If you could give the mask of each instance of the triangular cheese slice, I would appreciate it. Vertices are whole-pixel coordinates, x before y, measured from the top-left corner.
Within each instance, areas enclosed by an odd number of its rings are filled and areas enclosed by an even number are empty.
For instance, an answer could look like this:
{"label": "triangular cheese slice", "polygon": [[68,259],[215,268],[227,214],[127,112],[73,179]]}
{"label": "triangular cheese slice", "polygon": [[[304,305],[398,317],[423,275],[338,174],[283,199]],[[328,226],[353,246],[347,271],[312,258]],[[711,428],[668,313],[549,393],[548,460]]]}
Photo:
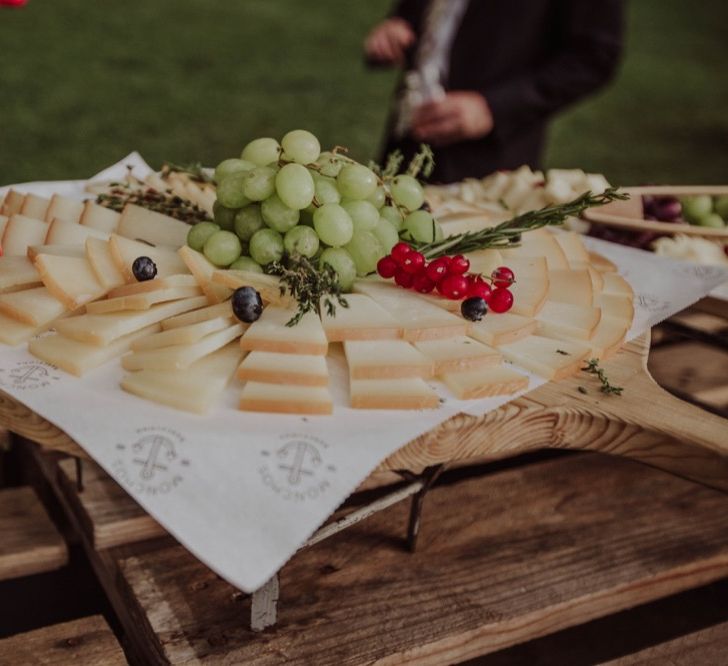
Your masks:
{"label": "triangular cheese slice", "polygon": [[366,295],[360,294],[347,294],[346,299],[348,307],[337,306],[334,316],[325,312],[325,307],[322,307],[322,321],[326,336],[330,342],[352,340],[397,339],[402,337],[402,324],[391,314]]}
{"label": "triangular cheese slice", "polygon": [[349,340],[343,345],[351,379],[364,379],[418,377],[428,378],[434,376],[434,362],[405,340],[363,340],[353,341]]}
{"label": "triangular cheese slice", "polygon": [[26,194],[19,214],[39,220],[44,220],[50,204],[50,199],[34,194]]}
{"label": "triangular cheese slice", "polygon": [[31,261],[25,256],[0,256],[0,294],[26,289],[41,284],[40,276],[37,270]]}
{"label": "triangular cheese slice", "polygon": [[539,336],[531,336],[517,342],[497,347],[508,360],[546,379],[557,380],[571,375],[579,371],[585,359],[589,356],[591,349],[587,344],[566,340],[555,340]]}
{"label": "triangular cheese slice", "polygon": [[328,342],[320,318],[313,312],[307,312],[295,326],[286,325],[296,313],[295,309],[283,308],[269,304],[263,311],[260,318],[251,325],[241,339],[241,349],[248,351],[266,351],[296,354],[326,355],[328,348]]}
{"label": "triangular cheese slice", "polygon": [[589,271],[585,269],[573,270],[561,270],[549,271],[548,275],[549,283],[548,300],[565,303],[588,307],[593,305],[595,297],[594,285]]}
{"label": "triangular cheese slice", "polygon": [[604,285],[602,293],[623,296],[632,299],[633,297],[633,291],[631,286],[622,276],[617,273],[606,273],[602,275]]}
{"label": "triangular cheese slice", "polygon": [[529,387],[529,378],[502,364],[486,368],[461,372],[451,372],[442,374],[440,378],[459,400],[480,399],[503,395],[511,395]]}
{"label": "triangular cheese slice", "polygon": [[499,314],[489,313],[482,320],[472,323],[469,336],[486,344],[494,346],[514,342],[529,336],[535,332],[537,323],[534,319],[511,313],[503,313]]}
{"label": "triangular cheese slice", "polygon": [[327,363],[324,356],[314,355],[284,354],[280,353],[255,351],[248,354],[243,361],[237,371],[237,378],[243,381],[248,381],[301,386],[328,386],[329,378]]}
{"label": "triangular cheese slice", "polygon": [[2,239],[3,256],[21,256],[25,257],[30,246],[44,244],[48,229],[48,224],[42,220],[31,218],[20,214],[16,214],[11,216],[6,224]]}
{"label": "triangular cheese slice", "polygon": [[415,347],[435,363],[435,374],[440,375],[447,372],[461,372],[480,369],[500,364],[502,360],[502,356],[497,350],[470,337],[461,336],[445,340],[432,340],[415,342]]}
{"label": "triangular cheese slice", "polygon": [[186,223],[166,215],[132,204],[127,204],[121,214],[116,233],[130,239],[139,240],[158,246],[167,246],[173,248],[178,248],[186,244],[187,235],[191,227]]}
{"label": "triangular cheese slice", "polygon": [[56,218],[62,219],[75,224],[79,221],[84,209],[84,202],[57,194],[53,194],[51,198],[49,206],[44,219],[49,222]]}
{"label": "triangular cheese slice", "polygon": [[513,295],[514,299],[511,313],[529,317],[534,317],[538,314],[546,300],[549,292],[549,281],[519,278],[517,277],[515,282],[509,288]]}
{"label": "triangular cheese slice", "polygon": [[36,259],[35,263],[44,284],[50,292],[65,304],[67,309],[73,310],[100,297],[105,294],[107,290],[99,281],[88,260],[84,257],[74,257],[47,255],[40,254]]}
{"label": "triangular cheese slice", "polygon": [[157,267],[157,277],[164,277],[172,275],[188,273],[188,271],[184,263],[177,254],[175,250],[163,247],[153,247],[146,244],[117,235],[112,235],[109,241],[111,253],[117,266],[123,273],[127,282],[136,281],[132,269],[134,261],[141,256],[146,256],[152,259]]}
{"label": "triangular cheese slice", "polygon": [[212,282],[212,276],[218,268],[213,264],[202,254],[185,245],[179,249],[178,253],[207,296],[211,303],[218,303],[223,302],[229,298],[232,292],[231,288],[218,284]]}
{"label": "triangular cheese slice", "polygon": [[132,351],[139,351],[155,349],[177,345],[189,345],[199,341],[208,335],[226,329],[234,323],[232,317],[221,316],[192,324],[162,331],[135,341],[132,346]]}
{"label": "triangular cheese slice", "polygon": [[220,317],[232,317],[233,315],[230,300],[222,303],[212,305],[169,318],[162,321],[162,326],[163,330],[169,330],[174,328],[183,327]]}
{"label": "triangular cheese slice", "polygon": [[45,244],[41,245],[29,246],[27,253],[27,257],[34,262],[39,255],[43,254],[48,255],[72,257],[80,258],[85,256],[84,246],[76,244],[58,245],[51,245]]}
{"label": "triangular cheese slice", "polygon": [[439,406],[439,398],[437,394],[423,379],[415,377],[410,378],[388,379],[351,379],[350,384],[350,403],[352,408],[363,409],[399,409],[403,410],[426,409],[433,409]]}
{"label": "triangular cheese slice", "polygon": [[100,300],[88,304],[86,309],[87,313],[97,313],[139,310],[147,310],[155,304],[203,295],[198,285],[192,287],[173,287],[113,298]]}
{"label": "triangular cheese slice", "polygon": [[233,270],[215,270],[212,276],[212,283],[233,290],[245,286],[250,286],[256,289],[264,302],[283,307],[289,307],[295,302],[290,295],[285,291],[284,286],[280,279],[274,276],[253,272]]}
{"label": "triangular cheese slice", "polygon": [[39,287],[26,290],[13,292],[0,295],[0,311],[17,320],[33,326],[40,327],[45,326],[59,317],[67,310],[66,306],[45,287]]}
{"label": "triangular cheese slice", "polygon": [[86,240],[85,247],[86,257],[99,282],[107,289],[110,290],[125,283],[125,277],[114,261],[110,249],[108,241],[97,238],[90,237]]}
{"label": "triangular cheese slice", "polygon": [[100,205],[88,199],[85,203],[83,212],[79,221],[81,225],[85,226],[110,234],[115,233],[121,216],[118,212]]}
{"label": "triangular cheese slice", "polygon": [[240,410],[261,412],[299,414],[326,415],[333,413],[333,404],[328,387],[308,387],[304,390],[299,386],[248,381],[242,389],[239,405]]}
{"label": "triangular cheese slice", "polygon": [[580,236],[573,232],[565,232],[556,233],[552,234],[563,251],[567,259],[570,268],[575,269],[587,268],[589,261],[589,254]]}
{"label": "triangular cheese slice", "polygon": [[592,338],[601,318],[601,312],[600,308],[585,307],[568,303],[562,303],[547,301],[537,316],[539,324],[538,333],[547,337],[556,337],[560,336],[587,341]]}
{"label": "triangular cheese slice", "polygon": [[45,244],[66,245],[84,245],[87,238],[92,237],[108,240],[109,234],[97,230],[90,227],[82,225],[57,218],[50,222],[45,240]]}

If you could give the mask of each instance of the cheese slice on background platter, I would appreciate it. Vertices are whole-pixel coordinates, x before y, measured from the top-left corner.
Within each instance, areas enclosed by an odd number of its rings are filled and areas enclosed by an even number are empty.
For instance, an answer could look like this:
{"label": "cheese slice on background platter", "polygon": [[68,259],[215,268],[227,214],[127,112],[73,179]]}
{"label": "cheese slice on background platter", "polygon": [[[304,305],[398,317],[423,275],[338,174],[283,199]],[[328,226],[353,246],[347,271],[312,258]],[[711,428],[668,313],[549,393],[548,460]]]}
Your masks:
{"label": "cheese slice on background platter", "polygon": [[[552,233],[544,229],[538,229],[522,235],[521,246],[510,249],[502,249],[500,250],[507,266],[511,258],[528,257],[545,257],[549,270],[568,269],[569,265],[564,252]],[[515,278],[518,279],[518,273]]]}
{"label": "cheese slice on background platter", "polygon": [[185,326],[176,327],[156,333],[135,341],[131,347],[133,351],[151,350],[174,345],[185,345],[194,343],[213,333],[226,329],[234,323],[232,316],[221,316],[216,318],[202,321]]}
{"label": "cheese slice on background platter", "polygon": [[85,202],[83,211],[79,220],[79,224],[110,234],[115,233],[117,229],[121,214],[113,210],[97,204],[91,200]]}
{"label": "cheese slice on background platter", "polygon": [[495,346],[516,341],[527,337],[535,332],[538,323],[532,318],[526,317],[509,312],[497,314],[490,313],[478,322],[473,322],[468,336],[488,345]]}
{"label": "cheese slice on background platter", "polygon": [[432,340],[416,342],[414,346],[435,364],[435,374],[439,375],[448,372],[459,372],[484,368],[500,364],[502,360],[502,356],[497,350],[470,337],[461,336],[445,340]]}
{"label": "cheese slice on background platter", "polygon": [[58,367],[73,375],[80,377],[92,370],[128,352],[132,343],[136,340],[152,334],[159,330],[159,325],[155,324],[122,337],[105,346],[99,346],[81,342],[66,337],[57,333],[44,336],[30,341],[28,347],[29,352],[38,358]]}
{"label": "cheese slice on background platter", "polygon": [[513,293],[514,300],[511,312],[524,316],[531,317],[535,317],[540,311],[548,296],[549,290],[549,281],[543,281],[535,279],[523,278],[516,277],[516,281],[508,288]]}
{"label": "cheese slice on background platter", "polygon": [[80,306],[103,296],[107,290],[99,281],[88,260],[84,257],[74,257],[47,255],[42,254],[37,256],[35,263],[44,284],[52,294],[64,303],[67,309],[74,310]]}
{"label": "cheese slice on background platter", "polygon": [[19,345],[26,342],[44,329],[38,326],[19,321],[0,311],[0,342],[7,345],[14,346]]}
{"label": "cheese slice on background platter", "polygon": [[203,295],[199,287],[173,287],[126,296],[99,300],[87,305],[86,312],[91,313],[116,312],[128,310],[147,310],[155,304]]}
{"label": "cheese slice on background platter", "polygon": [[134,204],[127,204],[121,214],[117,229],[117,233],[130,239],[141,240],[156,246],[165,246],[177,248],[185,245],[188,233],[191,227],[186,223],[171,217]]}
{"label": "cheese slice on background platter", "polygon": [[41,281],[39,273],[31,261],[25,256],[6,256],[0,256],[0,294],[26,289],[35,286],[41,285]]}
{"label": "cheese slice on background platter", "polygon": [[603,292],[604,284],[604,279],[605,275],[611,275],[601,273],[594,268],[589,265],[586,270],[588,271],[592,282],[592,286],[595,293]]}
{"label": "cheese slice on background platter", "polygon": [[534,335],[517,342],[498,346],[499,351],[509,360],[519,366],[549,380],[557,380],[572,375],[580,369],[584,360],[589,356],[591,349],[587,343],[560,339],[556,340]]}
{"label": "cheese slice on background platter", "polygon": [[117,287],[125,283],[125,277],[114,261],[110,249],[108,241],[97,238],[90,237],[86,239],[85,248],[86,257],[99,282],[108,290],[112,290]]}
{"label": "cheese slice on background platter", "polygon": [[561,335],[567,338],[588,341],[593,337],[601,318],[601,312],[599,308],[586,307],[565,303],[547,301],[537,316],[538,326],[538,335],[544,335],[544,331],[550,333],[545,337],[553,337]]}
{"label": "cheese slice on background platter", "polygon": [[17,320],[33,326],[40,327],[45,326],[59,317],[68,310],[65,304],[53,295],[47,288],[43,286],[4,294],[0,295],[0,311]]}
{"label": "cheese slice on background platter", "polygon": [[243,381],[254,381],[258,382],[302,386],[328,386],[329,380],[328,368],[325,357],[320,355],[305,355],[255,351],[250,353],[244,358],[237,371],[237,378]]}
{"label": "cheese slice on background platter", "polygon": [[317,387],[309,386],[305,387],[288,385],[248,381],[243,387],[240,398],[239,406],[240,410],[276,413],[326,415],[333,413],[333,403],[329,389],[325,387]]}
{"label": "cheese slice on background platter", "polygon": [[32,218],[20,214],[16,214],[11,216],[6,224],[1,243],[4,256],[26,256],[29,247],[35,245],[40,245],[44,244],[48,229],[48,225],[45,221]]}
{"label": "cheese slice on background platter", "polygon": [[[487,249],[468,253],[466,256],[470,262],[470,267],[469,272],[474,273],[480,273],[489,277],[496,268],[504,265],[504,260],[500,252],[494,249]],[[544,265],[545,268],[545,260]]]}
{"label": "cheese slice on background platter", "polygon": [[48,232],[45,239],[45,244],[74,244],[83,245],[88,237],[93,237],[108,240],[110,236],[106,233],[78,223],[55,218],[48,224]]}
{"label": "cheese slice on background platter", "polygon": [[163,277],[157,277],[153,279],[140,282],[135,281],[127,284],[120,285],[109,292],[108,297],[113,298],[138,295],[144,294],[160,290],[166,290],[172,288],[200,288],[193,275],[187,274],[180,274]]}
{"label": "cheese slice on background platter", "polygon": [[512,394],[527,389],[529,384],[529,378],[502,364],[490,367],[460,372],[452,372],[444,373],[439,377],[458,399],[464,400],[485,398]]}
{"label": "cheese slice on background platter", "polygon": [[625,296],[629,298],[633,298],[633,291],[631,285],[622,276],[617,273],[606,273],[602,275],[604,286],[602,290],[604,294],[611,294]]}
{"label": "cheese slice on background platter", "polygon": [[[0,241],[1,241],[4,234],[5,228],[9,220],[9,217],[4,215],[0,214]],[[0,243],[0,248],[2,247]]]}
{"label": "cheese slice on background platter", "polygon": [[43,244],[43,245],[28,246],[27,257],[33,262],[40,254],[59,256],[74,257],[78,258],[85,257],[85,249],[83,245],[74,244],[54,245]]}
{"label": "cheese slice on background platter", "polygon": [[625,322],[631,323],[634,317],[634,306],[632,296],[607,293],[603,293],[598,297],[597,304],[602,310],[603,316],[607,316],[619,319]]}
{"label": "cheese slice on background platter", "polygon": [[84,314],[59,321],[56,328],[59,333],[80,341],[102,346],[110,343],[115,339],[182,313],[194,310],[207,304],[206,297],[195,297],[157,305],[145,311],[99,314]]}
{"label": "cheese slice on background platter", "polygon": [[10,189],[6,194],[4,199],[2,201],[2,207],[0,210],[3,214],[9,217],[21,211],[26,195],[15,190]]}
{"label": "cheese slice on background platter", "polygon": [[589,255],[590,265],[597,270],[603,273],[615,273],[619,271],[616,265],[605,257],[599,254],[590,251]]}
{"label": "cheese slice on background platter", "polygon": [[513,270],[516,281],[520,279],[528,279],[544,281],[548,281],[549,274],[549,270],[547,262],[545,258],[540,256],[528,257],[512,256],[506,261],[503,257],[500,265],[505,265]]}
{"label": "cheese slice on background platter", "polygon": [[566,257],[569,267],[574,268],[586,268],[589,263],[589,254],[580,236],[574,232],[562,231],[555,231],[552,235],[560,246]]}
{"label": "cheese slice on background platter", "polygon": [[142,398],[180,410],[203,414],[220,398],[231,380],[240,360],[242,353],[237,344],[233,343],[201,359],[184,370],[143,370],[126,375],[121,382],[121,387],[128,392]]}
{"label": "cheese slice on background platter", "polygon": [[363,340],[353,341],[349,340],[343,343],[344,352],[349,370],[350,379],[364,379],[418,377],[428,378],[434,376],[434,362],[408,342],[401,340]]}
{"label": "cheese slice on background platter", "polygon": [[49,206],[50,206],[50,199],[34,194],[26,194],[19,212],[23,215],[32,218],[40,220],[44,220]]}
{"label": "cheese slice on background platter", "polygon": [[225,346],[242,335],[245,327],[242,323],[233,324],[222,330],[208,335],[194,343],[186,345],[175,345],[163,348],[135,351],[122,358],[122,368],[132,371],[147,369],[152,370],[177,370],[186,368],[203,357]]}
{"label": "cheese slice on background platter", "polygon": [[169,330],[174,328],[190,326],[205,321],[222,317],[232,318],[233,314],[230,300],[219,304],[210,305],[168,318],[161,322],[163,330]]}
{"label": "cheese slice on background platter", "polygon": [[44,218],[47,222],[51,222],[55,218],[66,220],[73,223],[78,223],[83,212],[84,208],[84,202],[57,194],[53,194],[51,198],[46,214]]}
{"label": "cheese slice on background platter", "polygon": [[326,355],[328,348],[328,341],[319,316],[313,312],[307,312],[295,326],[289,327],[287,323],[296,313],[295,308],[285,308],[269,304],[263,311],[259,319],[251,324],[241,339],[241,349],[248,351],[265,351],[296,354]]}
{"label": "cheese slice on background platter", "polygon": [[365,294],[381,306],[401,324],[403,338],[409,341],[447,338],[465,334],[470,326],[464,318],[452,314],[420,298],[418,294],[389,283],[371,280],[361,280],[354,284],[355,292]]}
{"label": "cheese slice on background platter", "polygon": [[231,290],[246,286],[251,286],[259,292],[263,301],[269,303],[286,307],[293,305],[294,301],[287,292],[281,292],[283,284],[277,277],[260,273],[227,269],[229,270],[214,270],[212,277],[213,283],[227,288]]}
{"label": "cheese slice on background platter", "polygon": [[348,308],[337,306],[333,316],[325,312],[325,307],[322,307],[322,324],[329,342],[337,342],[351,340],[397,339],[402,337],[402,325],[394,316],[369,297],[363,294],[346,294]]}
{"label": "cheese slice on background platter", "polygon": [[157,267],[157,277],[164,277],[189,272],[186,266],[174,249],[163,247],[155,247],[114,234],[109,238],[110,250],[115,262],[124,275],[127,282],[135,281],[132,269],[134,261],[141,256],[146,256],[152,259]]}
{"label": "cheese slice on background platter", "polygon": [[352,408],[363,409],[433,409],[439,406],[440,400],[437,394],[422,378],[414,377],[407,378],[371,379],[350,379],[350,404]]}
{"label": "cheese slice on background platter", "polygon": [[178,250],[178,254],[203,290],[211,303],[217,303],[222,302],[228,299],[232,293],[232,289],[212,282],[212,276],[218,268],[213,264],[202,254],[185,245]]}
{"label": "cheese slice on background platter", "polygon": [[548,297],[550,301],[560,302],[589,307],[594,304],[595,294],[593,282],[589,271],[585,269],[568,270],[559,270],[549,271],[548,276],[549,284]]}

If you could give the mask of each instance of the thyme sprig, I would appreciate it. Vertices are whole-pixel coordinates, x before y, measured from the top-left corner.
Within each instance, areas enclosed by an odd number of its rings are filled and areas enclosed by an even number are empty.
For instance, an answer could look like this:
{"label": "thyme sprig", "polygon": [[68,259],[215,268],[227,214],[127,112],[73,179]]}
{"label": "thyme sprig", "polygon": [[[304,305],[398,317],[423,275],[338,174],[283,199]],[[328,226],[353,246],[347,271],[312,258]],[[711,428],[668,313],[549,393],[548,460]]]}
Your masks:
{"label": "thyme sprig", "polygon": [[175,172],[185,174],[189,176],[191,180],[203,183],[214,183],[213,179],[205,169],[201,162],[193,162],[186,164],[176,164],[172,162],[166,161],[162,168],[162,173],[164,177],[170,172]]}
{"label": "thyme sprig", "polygon": [[583,371],[597,376],[601,384],[601,392],[610,395],[621,395],[623,391],[623,387],[614,386],[610,382],[603,368],[599,367],[599,359],[592,358],[586,362],[588,364],[581,369]]}
{"label": "thyme sprig", "polygon": [[282,291],[288,291],[297,302],[297,312],[285,325],[291,328],[299,323],[303,316],[309,312],[315,312],[321,316],[321,305],[323,301],[327,316],[334,316],[337,306],[348,308],[348,303],[342,294],[337,273],[330,265],[324,264],[319,268],[310,260],[299,255],[285,256],[282,262],[275,262],[265,267],[268,273],[278,276],[283,284]]}
{"label": "thyme sprig", "polygon": [[624,200],[630,197],[614,188],[610,188],[600,194],[586,193],[567,203],[545,207],[539,210],[524,213],[493,227],[473,232],[467,232],[438,241],[427,243],[413,241],[409,243],[429,260],[447,254],[461,254],[489,248],[514,247],[518,245],[522,233],[548,226],[562,225],[568,218],[578,216],[590,208],[604,205],[616,200]]}

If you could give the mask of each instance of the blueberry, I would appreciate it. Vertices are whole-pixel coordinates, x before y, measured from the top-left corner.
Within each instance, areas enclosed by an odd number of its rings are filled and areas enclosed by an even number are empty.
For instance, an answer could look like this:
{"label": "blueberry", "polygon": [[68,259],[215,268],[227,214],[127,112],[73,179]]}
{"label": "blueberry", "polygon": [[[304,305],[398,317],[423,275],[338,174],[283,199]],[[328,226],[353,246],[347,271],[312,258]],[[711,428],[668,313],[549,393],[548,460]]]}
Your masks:
{"label": "blueberry", "polygon": [[235,290],[232,296],[232,306],[233,312],[238,319],[245,323],[251,323],[257,320],[261,315],[263,308],[263,304],[259,292],[252,287],[248,286],[244,286]]}
{"label": "blueberry", "polygon": [[133,261],[132,270],[135,279],[140,282],[150,280],[156,277],[157,273],[157,267],[153,260],[146,256],[141,256]]}
{"label": "blueberry", "polygon": [[481,297],[471,297],[464,300],[461,305],[461,312],[463,317],[471,321],[480,321],[487,312],[487,305],[485,300]]}

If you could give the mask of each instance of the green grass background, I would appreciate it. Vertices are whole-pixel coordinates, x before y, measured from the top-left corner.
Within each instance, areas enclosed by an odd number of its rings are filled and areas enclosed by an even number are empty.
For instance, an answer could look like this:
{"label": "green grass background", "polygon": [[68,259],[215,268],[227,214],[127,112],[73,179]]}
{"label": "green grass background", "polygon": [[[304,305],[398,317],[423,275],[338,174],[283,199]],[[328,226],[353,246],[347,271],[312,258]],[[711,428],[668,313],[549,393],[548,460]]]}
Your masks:
{"label": "green grass background", "polygon": [[[295,126],[313,130],[325,145],[344,144],[362,161],[376,155],[395,77],[394,72],[365,70],[360,45],[367,30],[387,11],[389,0],[127,0],[32,0],[24,9],[0,9],[0,184],[30,180],[83,178],[137,148],[154,166],[165,160],[212,163],[237,154],[248,139],[263,135],[279,136]],[[603,171],[614,183],[668,182],[728,183],[728,5],[724,0],[634,0],[629,3],[629,38],[623,67],[616,82],[608,90],[562,115],[554,125],[548,152],[548,165]]]}

